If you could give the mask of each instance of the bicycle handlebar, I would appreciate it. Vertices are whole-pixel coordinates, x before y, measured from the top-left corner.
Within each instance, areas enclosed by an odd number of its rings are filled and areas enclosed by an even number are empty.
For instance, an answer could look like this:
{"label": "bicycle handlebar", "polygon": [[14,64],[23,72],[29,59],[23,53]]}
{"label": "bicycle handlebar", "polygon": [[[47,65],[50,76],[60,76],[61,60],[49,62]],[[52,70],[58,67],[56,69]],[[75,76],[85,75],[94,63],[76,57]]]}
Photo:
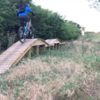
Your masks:
{"label": "bicycle handlebar", "polygon": [[36,16],[32,17],[30,18],[32,19],[36,18],[34,17]]}

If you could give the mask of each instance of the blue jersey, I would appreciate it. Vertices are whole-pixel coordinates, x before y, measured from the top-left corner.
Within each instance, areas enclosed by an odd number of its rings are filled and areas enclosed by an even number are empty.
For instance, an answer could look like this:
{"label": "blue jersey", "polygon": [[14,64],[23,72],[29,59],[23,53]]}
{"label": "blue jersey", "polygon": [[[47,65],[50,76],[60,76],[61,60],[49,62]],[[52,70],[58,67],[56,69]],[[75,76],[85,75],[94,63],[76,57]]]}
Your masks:
{"label": "blue jersey", "polygon": [[[33,15],[34,17],[34,12],[32,11],[33,10],[28,7],[26,7],[25,10],[25,12],[21,13],[20,12],[18,16],[28,15],[26,14],[29,12],[31,12]],[[19,11],[18,10],[18,12],[19,12]]]}

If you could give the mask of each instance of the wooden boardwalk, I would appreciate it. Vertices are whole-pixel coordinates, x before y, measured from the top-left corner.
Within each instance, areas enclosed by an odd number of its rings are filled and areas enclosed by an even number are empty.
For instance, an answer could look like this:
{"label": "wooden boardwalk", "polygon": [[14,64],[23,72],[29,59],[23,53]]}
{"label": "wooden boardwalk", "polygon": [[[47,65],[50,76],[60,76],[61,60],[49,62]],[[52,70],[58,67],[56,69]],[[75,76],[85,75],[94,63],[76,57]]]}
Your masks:
{"label": "wooden boardwalk", "polygon": [[54,46],[56,44],[61,44],[61,41],[58,39],[48,39],[44,41],[47,42],[50,46]]}
{"label": "wooden boardwalk", "polygon": [[27,39],[25,43],[23,43],[23,44],[19,42],[19,41],[14,44],[4,52],[0,55],[0,74],[5,72],[5,71],[9,70],[11,66],[15,66],[21,59],[26,53],[29,58],[31,57],[31,49],[33,48],[35,53],[38,54],[39,54],[39,51],[40,47],[44,48],[44,49],[48,47],[53,46],[56,44],[57,44],[61,45],[61,41],[57,39],[49,39],[44,41],[43,39]]}

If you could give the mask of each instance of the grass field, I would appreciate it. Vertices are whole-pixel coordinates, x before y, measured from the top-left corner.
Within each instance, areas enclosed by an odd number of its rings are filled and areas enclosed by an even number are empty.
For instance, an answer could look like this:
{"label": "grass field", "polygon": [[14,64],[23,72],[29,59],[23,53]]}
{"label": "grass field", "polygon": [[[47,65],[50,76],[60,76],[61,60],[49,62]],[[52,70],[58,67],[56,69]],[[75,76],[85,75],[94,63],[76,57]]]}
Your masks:
{"label": "grass field", "polygon": [[33,55],[31,60],[24,57],[21,62],[17,65],[13,67],[8,71],[2,75],[0,75],[0,100],[100,100],[100,50],[100,44],[91,41],[87,42],[86,38],[82,37],[82,38],[76,41],[72,41],[68,43],[69,44],[63,47],[58,50],[49,50],[45,52],[41,51],[39,55],[37,56]]}

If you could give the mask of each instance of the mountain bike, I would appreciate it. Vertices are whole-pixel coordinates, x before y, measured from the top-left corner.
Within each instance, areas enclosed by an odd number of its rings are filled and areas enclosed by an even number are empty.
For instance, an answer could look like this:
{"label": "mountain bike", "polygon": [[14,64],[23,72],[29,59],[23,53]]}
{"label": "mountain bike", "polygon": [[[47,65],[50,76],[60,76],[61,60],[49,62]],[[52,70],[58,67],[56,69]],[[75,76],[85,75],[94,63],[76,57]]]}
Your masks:
{"label": "mountain bike", "polygon": [[25,43],[27,37],[30,35],[31,39],[35,38],[34,37],[34,33],[32,25],[31,25],[30,29],[31,29],[30,33],[28,30],[28,22],[25,22],[27,23],[23,26],[25,27],[20,26],[18,32],[18,37],[21,43]]}

